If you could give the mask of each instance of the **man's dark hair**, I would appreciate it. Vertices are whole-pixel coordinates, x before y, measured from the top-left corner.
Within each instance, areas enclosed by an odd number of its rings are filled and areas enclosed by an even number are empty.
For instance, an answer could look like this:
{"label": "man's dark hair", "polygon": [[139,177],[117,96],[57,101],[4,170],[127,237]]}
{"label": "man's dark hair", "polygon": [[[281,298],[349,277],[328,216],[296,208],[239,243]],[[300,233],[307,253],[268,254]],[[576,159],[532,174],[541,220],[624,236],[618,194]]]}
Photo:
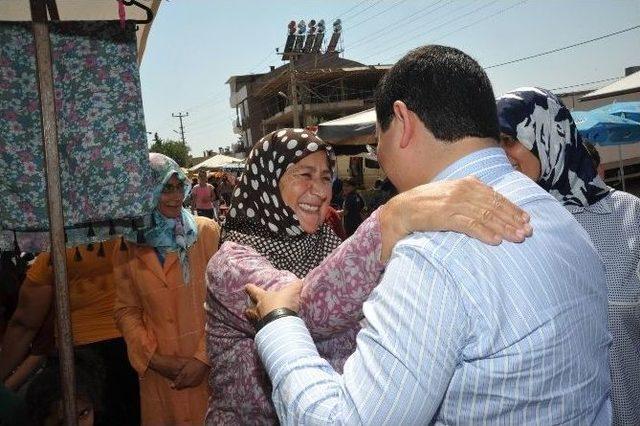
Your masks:
{"label": "man's dark hair", "polygon": [[583,144],[587,150],[593,161],[594,165],[595,169],[596,168],[600,165],[601,159],[599,153],[596,148],[593,144],[587,141],[583,141]]}
{"label": "man's dark hair", "polygon": [[414,49],[397,62],[380,81],[376,94],[376,108],[377,118],[382,130],[387,130],[394,116],[393,103],[397,100],[403,101],[411,111],[419,117],[426,127],[439,140],[453,142],[465,137],[487,137],[498,139],[499,131],[495,99],[490,81],[485,72],[475,60],[458,49],[437,45],[429,45]]}

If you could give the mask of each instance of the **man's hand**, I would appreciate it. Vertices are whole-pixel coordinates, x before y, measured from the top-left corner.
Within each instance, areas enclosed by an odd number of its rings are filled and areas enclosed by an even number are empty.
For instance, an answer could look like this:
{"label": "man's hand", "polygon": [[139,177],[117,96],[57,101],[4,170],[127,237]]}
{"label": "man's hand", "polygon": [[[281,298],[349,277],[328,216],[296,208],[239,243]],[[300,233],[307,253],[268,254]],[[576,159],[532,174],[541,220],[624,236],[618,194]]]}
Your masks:
{"label": "man's hand", "polygon": [[175,380],[188,360],[187,358],[175,356],[161,355],[156,353],[152,357],[149,363],[149,367],[163,376],[170,380]]}
{"label": "man's hand", "polygon": [[287,308],[295,312],[299,311],[299,303],[302,286],[302,280],[297,280],[278,290],[274,291],[266,291],[253,284],[247,284],[245,288],[255,306],[246,310],[247,317],[254,321],[258,321],[265,317],[268,313],[278,308]]}
{"label": "man's hand", "polygon": [[209,370],[209,366],[194,357],[186,361],[179,373],[171,385],[172,388],[176,390],[180,390],[185,388],[196,387],[202,382]]}

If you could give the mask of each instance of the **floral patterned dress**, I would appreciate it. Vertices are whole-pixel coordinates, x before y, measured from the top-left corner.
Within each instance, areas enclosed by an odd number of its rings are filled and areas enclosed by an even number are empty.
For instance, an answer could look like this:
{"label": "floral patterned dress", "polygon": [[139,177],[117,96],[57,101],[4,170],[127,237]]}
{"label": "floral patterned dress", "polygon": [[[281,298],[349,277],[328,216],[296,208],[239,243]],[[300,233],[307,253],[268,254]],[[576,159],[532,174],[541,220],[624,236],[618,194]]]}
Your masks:
{"label": "floral patterned dress", "polygon": [[[255,328],[244,315],[248,299],[243,287],[250,282],[265,288],[275,289],[298,279],[292,272],[277,270],[253,249],[233,242],[225,242],[207,266],[206,329],[207,348],[211,369],[209,384],[212,390],[206,420],[207,425],[277,424],[278,420],[271,402],[271,384],[255,349],[254,340]],[[361,225],[353,236],[342,244],[318,266],[305,277],[301,298],[300,316],[307,323],[320,353],[340,373],[345,361],[355,351],[357,334],[360,329],[359,321],[363,318],[362,305],[377,283],[385,266],[380,262],[381,238],[377,210]]]}

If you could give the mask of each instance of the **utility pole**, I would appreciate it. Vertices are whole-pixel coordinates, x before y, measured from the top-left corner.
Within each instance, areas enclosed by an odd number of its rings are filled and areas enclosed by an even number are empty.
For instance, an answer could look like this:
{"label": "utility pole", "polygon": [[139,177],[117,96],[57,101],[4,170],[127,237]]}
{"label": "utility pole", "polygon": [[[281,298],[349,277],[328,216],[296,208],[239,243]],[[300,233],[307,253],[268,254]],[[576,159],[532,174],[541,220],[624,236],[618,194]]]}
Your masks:
{"label": "utility pole", "polygon": [[299,128],[300,126],[298,106],[297,92],[295,76],[295,67],[293,58],[289,61],[290,74],[291,98],[293,118],[293,124],[294,128]]}
{"label": "utility pole", "polygon": [[189,115],[188,112],[184,113],[184,114],[180,112],[181,113],[176,114],[172,113],[172,117],[174,117],[179,118],[180,124],[180,130],[179,134],[181,135],[181,139],[184,145],[186,143],[184,134],[183,117],[187,117]]}

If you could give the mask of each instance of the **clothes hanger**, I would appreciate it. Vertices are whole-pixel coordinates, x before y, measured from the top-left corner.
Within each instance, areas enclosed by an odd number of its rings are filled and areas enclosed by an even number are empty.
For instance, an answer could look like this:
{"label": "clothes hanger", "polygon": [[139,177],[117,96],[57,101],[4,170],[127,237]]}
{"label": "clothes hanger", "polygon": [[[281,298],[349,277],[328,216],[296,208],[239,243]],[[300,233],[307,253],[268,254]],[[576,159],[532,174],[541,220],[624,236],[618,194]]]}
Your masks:
{"label": "clothes hanger", "polygon": [[138,20],[128,20],[136,24],[148,24],[153,20],[154,16],[153,11],[147,6],[135,0],[123,0],[123,4],[127,6],[131,6],[133,5],[138,7],[142,9],[146,12],[146,19]]}

